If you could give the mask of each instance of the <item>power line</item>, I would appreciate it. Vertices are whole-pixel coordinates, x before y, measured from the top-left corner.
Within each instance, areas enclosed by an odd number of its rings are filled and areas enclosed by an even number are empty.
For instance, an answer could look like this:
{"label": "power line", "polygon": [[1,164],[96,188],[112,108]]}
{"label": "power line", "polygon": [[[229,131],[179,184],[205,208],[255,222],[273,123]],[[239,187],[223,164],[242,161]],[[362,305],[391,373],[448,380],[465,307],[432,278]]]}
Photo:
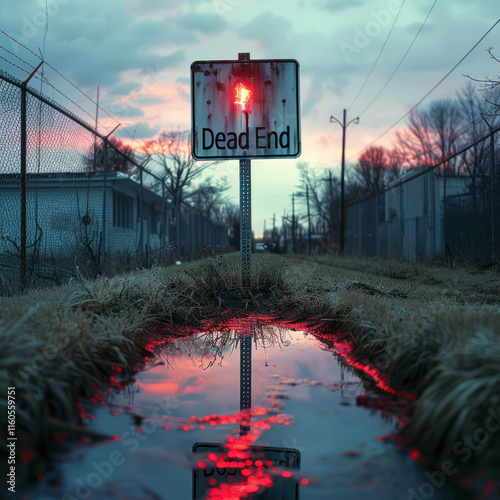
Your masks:
{"label": "power line", "polygon": [[[48,63],[45,64],[61,77],[65,80],[83,95],[88,99],[99,109],[103,112],[109,117],[117,124],[122,125],[114,116],[107,111],[89,96],[68,79],[52,66]],[[134,143],[135,138],[131,135],[125,127],[122,127],[122,129],[129,137]],[[99,122],[103,128],[109,131],[109,128],[105,127],[101,122]]]}
{"label": "power line", "polygon": [[360,116],[364,114],[374,103],[382,93],[390,82],[398,70],[409,53],[425,25],[433,10],[438,0],[435,0],[428,13],[416,34],[408,48],[400,60],[396,67],[383,86],[372,100],[359,115]]}
{"label": "power line", "polygon": [[[455,141],[459,139],[473,128],[476,124],[482,120],[481,116],[463,126],[456,134]],[[441,145],[435,143],[431,148],[427,150],[427,153],[431,153],[435,150]],[[495,106],[491,106],[486,112],[486,114],[490,112]],[[357,155],[353,155],[345,161],[349,161]],[[431,168],[433,167],[428,167]]]}
{"label": "power line", "polygon": [[400,186],[423,175],[436,168],[447,163],[451,160],[461,155],[470,149],[493,136],[500,131],[500,126],[483,137],[477,140],[473,143],[466,146],[457,152],[451,155],[445,159],[425,169],[419,171],[402,179],[397,183],[379,190],[355,201],[349,203],[347,206],[356,204]]}
{"label": "power line", "polygon": [[74,105],[75,106],[92,119],[94,119],[94,117],[83,108],[79,105],[73,100],[48,81],[47,78],[43,79],[37,76],[35,76],[35,78],[41,81],[45,84],[49,86]]}
{"label": "power line", "polygon": [[406,0],[403,0],[398,11],[393,23],[385,40],[374,63],[371,68],[366,77],[362,85],[357,94],[347,109],[348,111],[354,105],[366,85],[384,50],[391,35]]}
{"label": "power line", "polygon": [[356,156],[361,152],[371,147],[389,132],[405,118],[414,110],[439,86],[444,82],[463,61],[467,58],[496,26],[496,25],[500,23],[500,19],[498,19],[487,31],[473,46],[448,72],[444,77],[443,77],[409,110],[373,141],[367,146],[366,146],[350,157],[347,161],[349,161]]}

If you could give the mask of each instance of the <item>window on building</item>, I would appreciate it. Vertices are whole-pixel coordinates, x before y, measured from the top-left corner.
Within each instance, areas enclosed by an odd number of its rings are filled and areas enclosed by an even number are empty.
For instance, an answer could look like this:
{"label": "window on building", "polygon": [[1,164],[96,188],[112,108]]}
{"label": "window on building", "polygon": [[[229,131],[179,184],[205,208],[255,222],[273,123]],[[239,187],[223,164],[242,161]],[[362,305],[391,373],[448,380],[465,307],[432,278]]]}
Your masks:
{"label": "window on building", "polygon": [[113,190],[113,226],[117,227],[133,229],[133,198],[122,193],[117,192]]}

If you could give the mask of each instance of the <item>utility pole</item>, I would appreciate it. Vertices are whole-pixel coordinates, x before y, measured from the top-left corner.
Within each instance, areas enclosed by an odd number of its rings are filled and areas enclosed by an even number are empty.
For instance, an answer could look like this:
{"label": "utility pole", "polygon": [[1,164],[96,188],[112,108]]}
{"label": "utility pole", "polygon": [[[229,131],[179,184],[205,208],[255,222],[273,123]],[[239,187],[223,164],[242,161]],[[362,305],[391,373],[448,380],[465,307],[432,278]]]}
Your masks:
{"label": "utility pole", "polygon": [[344,253],[344,245],[345,223],[345,215],[344,196],[345,188],[344,190],[345,178],[345,154],[346,132],[347,127],[352,123],[357,124],[359,123],[359,117],[357,117],[347,123],[346,122],[346,116],[347,112],[345,108],[343,111],[343,122],[340,122],[336,117],[330,116],[330,123],[337,122],[342,128],[342,146],[341,169],[341,225],[340,248],[340,254],[343,255]]}
{"label": "utility pole", "polygon": [[285,212],[284,210],[284,214],[282,217],[282,227],[284,239],[284,253],[287,253],[287,232],[285,220]]}
{"label": "utility pole", "polygon": [[312,243],[311,222],[310,210],[309,197],[309,193],[308,184],[306,184],[306,195],[307,207],[308,227],[308,252],[310,256],[312,252]]}
{"label": "utility pole", "polygon": [[295,250],[295,200],[295,195],[293,192],[292,197],[292,254],[294,254]]}
{"label": "utility pole", "polygon": [[275,238],[275,229],[276,215],[277,214],[273,213],[273,225],[271,241],[271,253],[272,251],[272,250]]}
{"label": "utility pole", "polygon": [[482,118],[486,123],[491,134],[490,139],[490,149],[491,161],[490,165],[491,173],[491,193],[490,197],[491,211],[491,233],[492,255],[492,260],[496,259],[495,258],[495,217],[494,217],[496,206],[495,194],[496,182],[496,176],[495,153],[495,135],[493,132],[493,128],[489,122],[486,119],[483,113],[481,113]]}
{"label": "utility pole", "polygon": [[[329,205],[329,240],[330,246],[332,246],[333,238],[333,225],[334,215],[333,192],[333,182],[332,173],[330,169],[329,173],[328,178],[322,179],[324,181],[329,183],[330,202]],[[323,221],[323,232],[326,237],[326,232],[325,221]]]}

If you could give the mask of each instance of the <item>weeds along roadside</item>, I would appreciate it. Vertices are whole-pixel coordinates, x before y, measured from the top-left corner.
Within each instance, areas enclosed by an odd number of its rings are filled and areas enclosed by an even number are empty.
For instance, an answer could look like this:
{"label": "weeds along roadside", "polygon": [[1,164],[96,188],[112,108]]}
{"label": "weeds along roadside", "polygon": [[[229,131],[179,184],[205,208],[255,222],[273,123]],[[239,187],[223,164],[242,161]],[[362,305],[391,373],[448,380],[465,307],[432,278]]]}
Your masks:
{"label": "weeds along roadside", "polygon": [[[401,433],[409,448],[416,448],[427,465],[438,469],[447,461],[463,472],[473,472],[481,465],[500,466],[500,305],[498,272],[485,273],[463,269],[458,273],[443,266],[431,269],[435,276],[439,274],[440,280],[433,279],[434,286],[427,285],[428,277],[424,276],[411,287],[401,281],[365,273],[370,264],[363,263],[363,271],[357,270],[358,277],[345,280],[335,295],[330,295],[331,312],[337,309],[339,300],[349,312],[344,317],[346,336],[354,346],[352,355],[382,369],[389,377],[391,387],[397,390],[414,392],[416,396],[412,417]],[[470,293],[450,294],[449,288],[470,289]],[[400,271],[392,262],[391,272]],[[427,271],[420,268],[417,274]]]}
{"label": "weeds along roadside", "polygon": [[[29,463],[34,456],[47,458],[56,444],[67,438],[72,439],[82,435],[95,439],[106,438],[86,430],[81,414],[81,401],[97,399],[101,390],[120,385],[123,378],[131,378],[154,356],[155,342],[161,335],[161,325],[176,325],[180,336],[186,333],[185,327],[200,327],[208,320],[224,319],[248,312],[265,311],[269,315],[286,309],[288,302],[282,288],[286,263],[271,264],[256,262],[251,289],[241,288],[237,266],[213,255],[196,264],[188,265],[179,270],[175,268],[160,268],[133,272],[126,275],[89,281],[80,278],[80,283],[5,299],[0,304],[0,406],[7,407],[7,387],[16,387],[16,429],[20,449],[30,452],[24,455]],[[1,450],[6,453],[6,443],[4,435]],[[3,411],[0,420],[6,419],[7,412]]]}
{"label": "weeds along roadside", "polygon": [[[108,387],[116,373],[111,367],[120,368],[122,375],[132,377],[152,353],[152,325],[177,324],[181,336],[185,326],[200,327],[209,319],[218,320],[253,313],[322,318],[331,332],[341,333],[353,343],[355,356],[381,368],[389,374],[392,387],[418,392],[413,418],[403,431],[410,443],[425,455],[439,459],[450,453],[450,442],[486,418],[485,408],[495,406],[500,384],[487,384],[487,378],[500,376],[500,364],[485,363],[488,352],[496,352],[500,318],[496,307],[477,304],[466,307],[450,297],[439,295],[425,299],[422,292],[409,290],[404,283],[364,273],[301,261],[290,262],[277,258],[255,258],[251,289],[241,287],[237,260],[211,254],[195,264],[183,265],[180,270],[165,268],[138,271],[122,276],[88,281],[82,280],[79,284],[3,301],[1,305],[0,338],[2,342],[2,386],[17,385],[21,408],[18,425],[26,441],[34,444],[37,453],[48,456],[54,436],[86,431],[74,410],[80,399],[92,397],[98,388]],[[493,435],[473,455],[480,461],[491,462],[492,449],[497,449],[497,437]],[[449,399],[450,387],[440,381],[444,377],[456,386],[469,388],[461,398]],[[454,359],[466,358],[471,346],[475,348],[475,360],[480,366],[454,365]],[[486,391],[478,401],[470,385],[475,380],[482,379]],[[447,401],[452,411],[441,405],[430,403]]]}

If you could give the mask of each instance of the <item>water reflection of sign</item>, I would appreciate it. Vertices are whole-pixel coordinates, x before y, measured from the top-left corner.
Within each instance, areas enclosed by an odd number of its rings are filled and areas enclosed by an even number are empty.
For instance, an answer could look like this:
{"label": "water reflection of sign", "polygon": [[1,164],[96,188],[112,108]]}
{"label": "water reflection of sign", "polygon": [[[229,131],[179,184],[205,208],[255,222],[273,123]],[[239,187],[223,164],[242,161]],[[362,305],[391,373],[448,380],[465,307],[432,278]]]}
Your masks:
{"label": "water reflection of sign", "polygon": [[[193,500],[200,500],[204,498],[206,494],[215,485],[214,480],[219,484],[232,482],[237,483],[242,480],[241,469],[237,468],[214,468],[208,467],[205,469],[193,469]],[[295,449],[291,449],[276,447],[264,447],[252,446],[249,451],[253,458],[262,460],[264,462],[270,460],[273,466],[286,469],[300,469],[300,452]],[[253,499],[266,500],[299,500],[299,484],[293,480],[284,478],[277,473],[274,478],[274,483],[271,488],[267,488],[261,493],[254,496]],[[221,448],[219,444],[213,443],[196,443],[193,447],[193,453],[201,455],[205,457],[211,452],[216,453],[220,452]]]}

